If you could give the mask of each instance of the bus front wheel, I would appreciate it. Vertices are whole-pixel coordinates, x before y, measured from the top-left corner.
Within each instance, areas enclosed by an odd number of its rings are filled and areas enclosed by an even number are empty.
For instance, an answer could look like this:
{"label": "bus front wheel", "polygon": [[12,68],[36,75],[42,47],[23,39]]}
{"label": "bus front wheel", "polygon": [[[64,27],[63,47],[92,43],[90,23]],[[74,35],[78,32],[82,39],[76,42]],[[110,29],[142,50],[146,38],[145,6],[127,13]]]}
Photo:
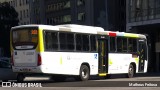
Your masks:
{"label": "bus front wheel", "polygon": [[134,70],[135,70],[133,65],[131,64],[130,63],[128,70],[128,72],[127,77],[130,78],[134,77]]}
{"label": "bus front wheel", "polygon": [[80,69],[80,79],[81,81],[85,81],[89,79],[90,75],[90,71],[88,67],[89,66],[83,65],[82,65]]}

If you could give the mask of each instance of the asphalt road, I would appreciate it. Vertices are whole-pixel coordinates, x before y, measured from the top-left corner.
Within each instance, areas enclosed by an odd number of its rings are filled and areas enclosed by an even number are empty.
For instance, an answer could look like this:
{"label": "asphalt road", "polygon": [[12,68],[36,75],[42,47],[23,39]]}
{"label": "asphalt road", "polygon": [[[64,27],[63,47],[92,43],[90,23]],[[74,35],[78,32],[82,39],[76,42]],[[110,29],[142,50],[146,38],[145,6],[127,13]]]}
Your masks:
{"label": "asphalt road", "polygon": [[[16,89],[25,90],[59,90],[107,90],[121,90],[119,89],[126,90],[130,90],[145,89],[152,90],[150,89],[159,90],[160,88],[160,74],[140,74],[133,78],[125,78],[121,75],[114,75],[110,78],[112,79],[103,79],[95,77],[92,77],[92,79],[88,81],[75,81],[74,78],[68,78],[66,81],[62,82],[56,82],[52,80],[51,80],[47,77],[29,77],[24,80],[26,81],[22,83],[28,85],[28,83],[40,85],[37,87],[31,87],[33,88],[23,87],[24,88],[14,87],[9,88],[7,87],[1,87],[2,83],[0,83],[0,90],[18,90]],[[17,84],[16,80],[15,82],[11,82]],[[41,86],[43,87],[40,87]]]}

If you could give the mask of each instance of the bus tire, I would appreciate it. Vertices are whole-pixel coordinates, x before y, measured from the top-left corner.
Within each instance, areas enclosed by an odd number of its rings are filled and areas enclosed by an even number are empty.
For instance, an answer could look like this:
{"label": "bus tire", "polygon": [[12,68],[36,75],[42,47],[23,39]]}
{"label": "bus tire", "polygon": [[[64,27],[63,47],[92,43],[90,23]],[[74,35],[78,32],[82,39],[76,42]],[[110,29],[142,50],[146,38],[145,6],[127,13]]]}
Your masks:
{"label": "bus tire", "polygon": [[133,65],[131,64],[130,63],[128,70],[127,78],[133,78],[134,76],[134,74],[135,70]]}
{"label": "bus tire", "polygon": [[25,77],[23,74],[18,74],[17,77],[17,82],[23,82]]}
{"label": "bus tire", "polygon": [[80,80],[83,81],[87,81],[89,79],[90,75],[90,71],[88,67],[89,66],[83,65],[82,65],[80,69]]}

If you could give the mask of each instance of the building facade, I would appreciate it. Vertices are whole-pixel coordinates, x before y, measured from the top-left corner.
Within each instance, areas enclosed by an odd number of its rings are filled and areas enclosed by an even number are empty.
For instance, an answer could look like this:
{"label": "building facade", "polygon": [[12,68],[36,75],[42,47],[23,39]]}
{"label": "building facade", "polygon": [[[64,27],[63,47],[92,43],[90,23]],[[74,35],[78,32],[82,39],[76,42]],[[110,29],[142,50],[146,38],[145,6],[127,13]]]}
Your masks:
{"label": "building facade", "polygon": [[93,0],[45,0],[45,6],[46,24],[56,25],[59,24],[68,24],[72,23],[77,24],[89,25],[93,25]]}
{"label": "building facade", "polygon": [[[31,24],[46,24],[45,21],[45,10],[44,6],[45,8],[44,3],[45,0],[28,0],[30,1],[29,5],[30,5],[29,9],[30,7],[30,18]],[[55,0],[50,0],[53,1]]]}
{"label": "building facade", "polygon": [[18,14],[19,21],[19,25],[32,24],[44,24],[45,22],[45,17],[44,8],[45,10],[44,5],[44,0],[3,0],[0,2],[6,2],[10,3],[10,5],[14,7]]}
{"label": "building facade", "polygon": [[148,35],[149,55],[149,66],[148,71],[153,72],[160,72],[160,30],[159,32],[160,26],[160,0],[126,0],[126,8],[127,14],[126,23],[126,31],[129,32],[141,33],[146,34]]}
{"label": "building facade", "polygon": [[97,26],[103,27],[103,28],[107,30],[118,31],[125,31],[126,25],[125,27],[126,21],[125,15],[126,10],[125,9],[126,7],[125,0],[45,0],[45,10],[46,24],[56,25],[59,24],[69,24],[69,23],[86,25]]}

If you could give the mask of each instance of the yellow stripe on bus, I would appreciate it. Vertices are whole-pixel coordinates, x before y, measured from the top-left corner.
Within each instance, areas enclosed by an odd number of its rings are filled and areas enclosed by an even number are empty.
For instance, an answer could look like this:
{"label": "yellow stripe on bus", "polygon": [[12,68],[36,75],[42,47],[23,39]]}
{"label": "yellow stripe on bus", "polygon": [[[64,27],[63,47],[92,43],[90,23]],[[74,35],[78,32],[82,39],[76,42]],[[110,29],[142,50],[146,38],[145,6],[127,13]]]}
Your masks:
{"label": "yellow stripe on bus", "polygon": [[138,56],[136,59],[135,57],[136,64],[138,64],[139,60]]}
{"label": "yellow stripe on bus", "polygon": [[39,37],[38,41],[38,45],[36,49],[37,52],[44,52],[44,48],[43,37],[43,31],[42,33],[43,29],[39,28],[38,35],[38,39]]}
{"label": "yellow stripe on bus", "polygon": [[112,59],[109,58],[109,65],[112,65],[113,64]]}
{"label": "yellow stripe on bus", "polygon": [[127,37],[132,37],[136,38],[140,37],[136,34],[124,33],[124,36]]}
{"label": "yellow stripe on bus", "polygon": [[60,58],[60,64],[62,64],[62,55]]}
{"label": "yellow stripe on bus", "polygon": [[106,73],[99,73],[99,76],[106,76],[108,74]]}

